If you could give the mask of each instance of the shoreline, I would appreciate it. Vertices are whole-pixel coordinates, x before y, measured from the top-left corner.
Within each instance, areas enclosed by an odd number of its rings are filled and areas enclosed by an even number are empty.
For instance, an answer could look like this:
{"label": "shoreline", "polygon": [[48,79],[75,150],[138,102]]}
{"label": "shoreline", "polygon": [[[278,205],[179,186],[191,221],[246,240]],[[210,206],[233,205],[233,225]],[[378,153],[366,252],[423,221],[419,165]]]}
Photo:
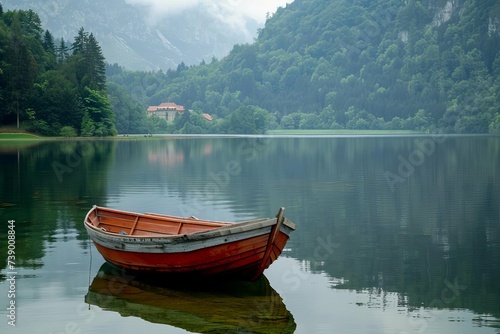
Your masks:
{"label": "shoreline", "polygon": [[44,137],[29,133],[0,133],[0,142],[23,142],[62,141],[102,140],[146,140],[166,138],[199,138],[207,137],[215,138],[217,137],[224,138],[253,137],[258,138],[267,138],[308,137],[312,138],[327,137],[337,138],[362,137],[404,137],[441,136],[498,136],[499,134],[488,133],[476,134],[458,134],[434,133],[428,133],[409,130],[271,130],[264,134],[120,134],[115,136],[105,137]]}

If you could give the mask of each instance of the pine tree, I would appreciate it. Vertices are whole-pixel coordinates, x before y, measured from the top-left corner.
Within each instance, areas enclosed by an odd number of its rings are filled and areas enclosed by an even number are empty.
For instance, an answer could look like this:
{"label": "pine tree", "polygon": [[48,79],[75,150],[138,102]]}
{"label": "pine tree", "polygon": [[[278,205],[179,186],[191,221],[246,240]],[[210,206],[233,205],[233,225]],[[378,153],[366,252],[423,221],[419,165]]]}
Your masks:
{"label": "pine tree", "polygon": [[45,52],[45,55],[41,57],[42,62],[45,66],[46,71],[47,70],[53,70],[57,65],[56,50],[54,42],[54,39],[51,33],[47,30],[46,30],[43,37],[42,43],[41,43],[43,48]]}
{"label": "pine tree", "polygon": [[46,30],[44,36],[42,44],[45,50],[46,51],[51,53],[55,55],[56,52],[55,48],[54,39],[50,31]]}
{"label": "pine tree", "polygon": [[83,27],[81,27],[78,32],[77,36],[76,36],[71,48],[73,51],[73,55],[79,54],[80,53],[84,53],[86,44],[87,44],[88,38],[88,33],[86,32],[85,31]]}
{"label": "pine tree", "polygon": [[36,63],[32,55],[29,51],[26,39],[22,31],[22,26],[19,13],[14,11],[12,19],[9,45],[8,62],[10,65],[6,70],[6,74],[9,84],[8,90],[11,94],[10,99],[10,112],[15,112],[17,126],[19,129],[20,113],[24,106],[24,102],[29,94],[29,90],[33,87],[34,78],[36,74]]}
{"label": "pine tree", "polygon": [[102,50],[97,41],[92,33],[88,37],[84,54],[85,60],[87,67],[87,77],[89,81],[89,87],[94,88],[100,91],[104,91],[106,87],[105,58],[102,53]]}
{"label": "pine tree", "polygon": [[66,44],[65,40],[62,38],[58,48],[57,49],[57,62],[61,64],[62,63],[66,62],[69,56],[69,48]]}
{"label": "pine tree", "polygon": [[77,79],[80,84],[80,88],[83,92],[84,87],[88,87],[94,90],[105,91],[106,87],[105,58],[103,55],[102,50],[93,34],[85,32],[83,27],[81,28],[78,33],[72,46],[73,54],[73,58],[77,60],[75,62]]}

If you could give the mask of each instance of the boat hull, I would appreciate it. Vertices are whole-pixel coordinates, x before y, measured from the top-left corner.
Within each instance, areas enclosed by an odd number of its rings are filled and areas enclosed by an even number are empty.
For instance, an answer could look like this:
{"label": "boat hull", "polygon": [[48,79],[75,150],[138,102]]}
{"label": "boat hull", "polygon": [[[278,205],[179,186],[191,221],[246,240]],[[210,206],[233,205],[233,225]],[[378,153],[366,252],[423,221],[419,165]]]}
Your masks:
{"label": "boat hull", "polygon": [[[294,229],[294,225],[283,216],[271,219],[264,219],[241,223],[225,224],[219,227],[193,233],[160,236],[122,235],[101,230],[93,224],[91,219],[86,219],[86,227],[90,237],[105,260],[116,266],[139,272],[152,273],[156,272],[173,274],[211,276],[221,276],[249,280],[256,280],[262,273],[281,253],[285,246],[290,234]],[[92,216],[90,211],[88,215]]]}

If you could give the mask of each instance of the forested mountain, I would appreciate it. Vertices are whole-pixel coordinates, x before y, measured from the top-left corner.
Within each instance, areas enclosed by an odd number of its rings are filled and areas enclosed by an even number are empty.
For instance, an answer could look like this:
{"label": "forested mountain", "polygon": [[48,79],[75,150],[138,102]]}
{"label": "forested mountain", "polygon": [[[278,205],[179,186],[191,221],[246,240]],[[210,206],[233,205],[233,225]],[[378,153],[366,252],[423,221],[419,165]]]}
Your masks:
{"label": "forested mountain", "polygon": [[[197,64],[204,59],[208,60],[214,57],[221,58],[227,55],[235,43],[251,42],[260,24],[256,21],[248,18],[240,29],[236,29],[219,13],[208,10],[204,2],[185,11],[165,14],[160,18],[152,17],[149,7],[138,5],[143,1],[111,0],[93,1],[77,0],[1,0],[5,10],[33,10],[40,16],[44,29],[50,30],[56,39],[71,40],[81,26],[92,32],[102,46],[103,53],[109,63],[117,63],[131,70],[153,70],[174,68],[182,62],[190,65]],[[168,1],[164,1],[163,7],[168,5]]]}
{"label": "forested mountain", "polygon": [[[175,70],[154,73],[130,72],[116,66],[108,68],[108,79],[121,86],[145,107],[167,101],[174,101],[195,111],[196,118],[183,120],[190,126],[178,126],[171,130],[192,132],[211,131],[257,133],[270,127],[293,128],[404,129],[434,131],[438,129],[453,133],[483,133],[500,131],[500,2],[492,0],[296,0],[284,8],[280,8],[266,23],[255,43],[235,46],[228,56],[219,61],[189,67],[182,64]],[[198,122],[200,112],[212,114],[217,119],[211,125]],[[118,109],[117,119],[124,119]]]}

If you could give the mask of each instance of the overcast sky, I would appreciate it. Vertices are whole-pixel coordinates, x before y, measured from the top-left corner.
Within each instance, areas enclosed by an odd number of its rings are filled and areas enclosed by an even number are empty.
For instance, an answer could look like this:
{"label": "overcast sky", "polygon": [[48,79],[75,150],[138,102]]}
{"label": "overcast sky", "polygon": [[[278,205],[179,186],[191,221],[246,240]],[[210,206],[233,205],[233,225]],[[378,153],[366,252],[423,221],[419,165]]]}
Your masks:
{"label": "overcast sky", "polygon": [[245,26],[245,22],[252,19],[261,24],[265,23],[266,13],[274,13],[279,6],[283,7],[288,3],[292,2],[292,0],[200,0],[126,0],[127,3],[137,5],[143,5],[149,8],[153,19],[157,19],[169,15],[177,15],[194,7],[200,7],[204,8],[222,21],[230,23],[236,26]]}

